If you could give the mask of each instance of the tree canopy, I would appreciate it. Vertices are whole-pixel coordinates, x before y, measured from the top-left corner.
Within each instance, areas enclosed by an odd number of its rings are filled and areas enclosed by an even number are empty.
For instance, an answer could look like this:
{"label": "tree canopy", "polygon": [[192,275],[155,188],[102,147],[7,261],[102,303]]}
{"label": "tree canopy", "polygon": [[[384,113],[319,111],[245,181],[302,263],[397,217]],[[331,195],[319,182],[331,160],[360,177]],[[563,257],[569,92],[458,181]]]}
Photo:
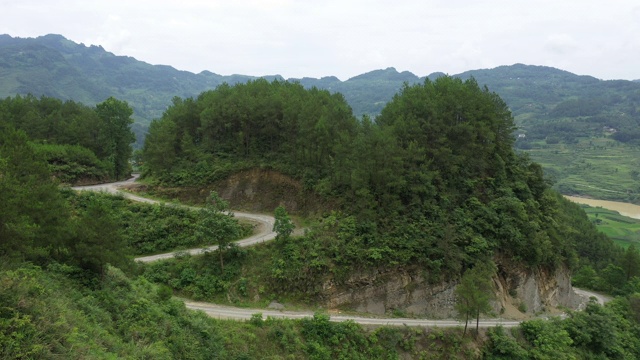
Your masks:
{"label": "tree canopy", "polygon": [[31,95],[0,99],[0,126],[13,128],[24,132],[38,155],[45,158],[53,175],[63,182],[70,183],[107,181],[113,179],[122,179],[130,174],[129,160],[132,152],[131,145],[135,138],[130,128],[133,121],[131,118],[132,110],[127,103],[111,97],[93,108],[71,101],[63,101],[47,97],[37,98]]}
{"label": "tree canopy", "polygon": [[[434,280],[446,275],[457,277],[479,260],[489,260],[497,251],[529,266],[543,265],[552,267],[564,262],[575,266],[576,246],[585,247],[593,242],[574,236],[577,224],[557,211],[563,202],[545,181],[541,167],[513,150],[513,119],[505,103],[495,94],[479,86],[475,80],[441,77],[434,81],[404,87],[383,110],[379,117],[356,120],[342,96],[286,82],[259,80],[233,86],[223,85],[194,98],[176,99],[161,118],[153,122],[143,149],[144,176],[165,184],[203,186],[239,170],[254,167],[273,168],[298,179],[306,191],[313,191],[337,203],[336,224],[353,224],[338,237],[341,251],[321,250],[330,260],[331,268],[400,264],[422,265]],[[307,236],[325,238],[322,234],[312,232]],[[333,231],[322,225],[318,231]]]}
{"label": "tree canopy", "polygon": [[466,332],[468,323],[470,317],[476,317],[476,335],[478,332],[479,318],[481,314],[487,314],[492,310],[490,300],[494,298],[492,277],[495,275],[496,269],[495,264],[490,263],[480,263],[465,272],[461,279],[460,283],[455,290],[457,301],[455,307],[460,317],[465,319],[465,326],[463,336]]}
{"label": "tree canopy", "polygon": [[98,197],[88,201],[86,209],[72,209],[64,197],[57,182],[52,178],[46,163],[31,146],[25,133],[6,125],[0,133],[0,217],[0,258],[34,262],[38,264],[45,264],[55,261],[77,265],[93,274],[100,274],[108,262],[114,265],[124,266],[128,265],[128,258],[118,230],[113,225],[112,215]]}

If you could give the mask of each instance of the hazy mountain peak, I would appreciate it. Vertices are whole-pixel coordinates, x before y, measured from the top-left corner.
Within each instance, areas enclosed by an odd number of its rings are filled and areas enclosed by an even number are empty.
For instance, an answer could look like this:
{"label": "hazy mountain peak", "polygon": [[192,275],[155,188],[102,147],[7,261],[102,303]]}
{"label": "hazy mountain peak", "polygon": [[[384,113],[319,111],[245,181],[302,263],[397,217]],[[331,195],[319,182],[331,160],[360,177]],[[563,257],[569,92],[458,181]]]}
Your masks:
{"label": "hazy mountain peak", "polygon": [[408,82],[414,82],[420,79],[414,74],[408,71],[399,72],[393,67],[389,67],[385,69],[374,70],[351,78],[346,81],[354,81],[376,79],[380,80]]}
{"label": "hazy mountain peak", "polygon": [[[35,38],[15,38],[6,34],[0,36],[0,67],[4,71],[0,81],[0,97],[4,97],[30,93],[80,101],[88,105],[98,103],[111,96],[128,101],[135,111],[135,116],[144,123],[161,116],[173,97],[193,97],[206,90],[212,89],[223,83],[233,84],[245,82],[259,77],[236,74],[225,76],[206,70],[196,74],[164,65],[153,65],[125,56],[116,56],[100,46],[78,44],[60,35],[50,34]],[[518,63],[489,69],[472,70],[454,76],[465,78],[473,76],[481,86],[487,85],[491,91],[497,92],[509,105],[515,115],[532,110],[531,104],[535,104],[542,115],[567,98],[579,96],[583,92],[602,91],[596,88],[588,89],[584,87],[602,87],[637,90],[640,81],[605,82],[590,76],[579,76],[566,71],[546,66],[539,66]],[[403,83],[413,84],[425,80],[408,71],[399,72],[395,67],[387,67],[362,74],[343,81],[334,76],[326,76],[319,79],[308,77],[288,80],[298,82],[305,87],[314,87],[342,93],[353,109],[357,117],[364,114],[376,115],[401,88]],[[446,74],[435,71],[427,77],[434,80]],[[261,76],[270,81],[283,79],[281,75]]]}

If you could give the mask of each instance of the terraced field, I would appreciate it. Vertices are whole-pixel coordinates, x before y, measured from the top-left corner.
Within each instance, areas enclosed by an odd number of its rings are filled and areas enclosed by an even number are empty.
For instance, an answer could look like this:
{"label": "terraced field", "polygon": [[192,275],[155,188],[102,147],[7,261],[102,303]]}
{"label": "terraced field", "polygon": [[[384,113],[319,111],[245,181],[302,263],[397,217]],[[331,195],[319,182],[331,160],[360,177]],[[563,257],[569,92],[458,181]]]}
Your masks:
{"label": "terraced field", "polygon": [[636,219],[620,215],[618,212],[602,208],[603,207],[591,207],[587,205],[582,205],[590,220],[595,223],[598,229],[602,232],[606,234],[617,243],[625,248],[632,244],[634,244],[637,248],[640,247],[640,219]]}
{"label": "terraced field", "polygon": [[605,137],[597,138],[582,138],[575,144],[547,144],[543,141],[532,143],[532,148],[526,151],[532,159],[542,165],[548,178],[554,182],[554,187],[563,194],[585,196],[600,199],[640,203],[640,147],[621,143]]}

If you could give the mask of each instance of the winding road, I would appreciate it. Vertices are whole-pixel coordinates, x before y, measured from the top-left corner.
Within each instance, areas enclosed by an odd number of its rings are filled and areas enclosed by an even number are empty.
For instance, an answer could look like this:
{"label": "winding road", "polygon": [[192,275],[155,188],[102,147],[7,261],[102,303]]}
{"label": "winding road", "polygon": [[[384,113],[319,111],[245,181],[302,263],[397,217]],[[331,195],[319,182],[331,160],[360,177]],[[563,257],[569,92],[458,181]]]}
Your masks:
{"label": "winding road", "polygon": [[[248,320],[255,314],[261,313],[264,320],[268,317],[276,318],[297,319],[313,317],[313,312],[305,311],[290,311],[263,309],[239,308],[209,303],[184,300],[186,307],[193,310],[199,310],[214,318],[240,320]],[[336,314],[330,314],[330,322],[353,321],[361,325],[382,326],[407,326],[430,327],[455,327],[464,326],[464,322],[453,320],[431,320],[427,319],[367,317]],[[276,233],[272,230],[275,219],[268,215],[239,212],[233,212],[235,217],[252,221],[258,223],[257,233],[249,237],[236,242],[242,248],[275,239]],[[118,190],[122,187],[130,185],[137,179],[137,175],[129,180],[106,184],[71,187],[78,191],[93,191],[117,194],[134,201],[148,203],[160,203],[159,201],[138,196]],[[519,325],[520,321],[501,319],[480,319],[479,326],[484,328],[493,327],[500,325],[504,327],[515,327]],[[595,297],[602,305],[611,299],[605,296],[580,289],[574,288],[576,294],[584,299],[577,310],[582,310],[590,297]],[[171,258],[175,257],[176,252],[134,258],[137,262],[150,262]],[[199,254],[205,251],[212,251],[217,249],[217,245],[204,248],[198,248],[181,251],[179,253]]]}
{"label": "winding road", "polygon": [[[268,215],[239,212],[233,212],[235,218],[248,220],[260,224],[257,228],[257,232],[251,236],[236,242],[238,246],[243,247],[250,246],[275,239],[276,233],[272,230],[275,221],[274,217]],[[153,204],[160,203],[160,201],[155,200],[138,196],[118,190],[122,187],[133,184],[138,177],[138,174],[130,179],[125,181],[96,185],[71,187],[78,191],[88,191],[105,192],[120,195],[126,198],[134,201]],[[188,253],[192,255],[200,254],[206,251],[214,251],[219,247],[216,245],[204,248],[197,248],[179,251],[135,258],[136,261],[145,262],[151,262],[166,259],[173,258],[176,253]],[[195,207],[188,207],[194,209],[198,209]]]}

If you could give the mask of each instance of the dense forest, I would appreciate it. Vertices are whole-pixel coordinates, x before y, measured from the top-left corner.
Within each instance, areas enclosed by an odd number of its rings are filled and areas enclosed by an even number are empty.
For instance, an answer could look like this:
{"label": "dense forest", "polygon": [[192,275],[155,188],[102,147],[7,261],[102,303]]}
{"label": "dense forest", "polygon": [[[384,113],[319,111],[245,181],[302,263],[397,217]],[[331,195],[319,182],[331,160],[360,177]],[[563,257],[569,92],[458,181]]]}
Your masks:
{"label": "dense forest", "polygon": [[52,261],[71,264],[85,270],[89,273],[101,273],[107,263],[124,267],[128,265],[127,257],[120,256],[124,245],[116,234],[118,230],[113,225],[113,219],[101,201],[90,201],[84,209],[72,210],[59,188],[58,182],[53,179],[44,155],[33,147],[25,133],[10,126],[3,126],[0,136],[0,197],[2,205],[0,212],[0,255],[4,260],[18,261],[31,261],[42,264]]}
{"label": "dense forest", "polygon": [[576,247],[602,240],[594,231],[587,240],[576,236],[576,223],[561,221],[560,207],[567,206],[546,184],[540,166],[513,151],[513,120],[505,104],[497,95],[479,87],[476,81],[442,77],[435,81],[404,88],[385,108],[375,121],[365,118],[356,121],[343,97],[316,89],[305,90],[301,85],[275,81],[258,80],[232,87],[222,86],[195,99],[176,99],[163,118],[153,122],[143,150],[144,176],[169,185],[204,185],[243,168],[256,167],[274,168],[300,180],[307,190],[339,201],[341,212],[335,214],[343,229],[327,250],[326,270],[345,271],[344,267],[413,264],[427,270],[435,281],[456,276],[476,262],[491,259],[498,251],[530,266],[577,265]]}
{"label": "dense forest", "polygon": [[[132,255],[203,245],[222,224],[211,223],[216,209],[194,212],[161,205],[130,204],[122,198],[92,194],[77,194],[59,185],[69,169],[86,166],[97,180],[121,178],[129,173],[131,111],[127,103],[111,98],[93,108],[69,101],[17,96],[0,102],[0,346],[1,358],[251,358],[455,358],[519,359],[636,358],[640,355],[639,253],[633,246],[624,251],[595,229],[580,207],[561,198],[546,182],[540,166],[513,150],[513,118],[504,101],[475,81],[444,77],[404,87],[374,121],[366,116],[357,120],[343,96],[289,82],[258,80],[233,86],[224,85],[193,98],[175,98],[162,117],[152,123],[141,156],[148,186],[206,187],[242,169],[261,168],[281,172],[302,183],[303,192],[330,200],[303,237],[291,237],[285,225],[275,243],[243,251],[231,247],[220,262],[217,256],[187,257],[147,266],[132,263]],[[173,291],[202,298],[240,296],[252,279],[243,279],[242,266],[255,266],[262,276],[266,293],[313,296],[321,293],[320,282],[327,277],[344,281],[353,270],[376,267],[421,269],[434,282],[459,279],[481,264],[499,263],[496,256],[506,257],[528,268],[568,266],[576,271],[575,284],[621,296],[605,306],[590,303],[583,312],[569,312],[568,319],[530,320],[513,330],[496,328],[479,337],[462,336],[462,330],[386,329],[367,330],[353,323],[331,323],[325,314],[298,321],[253,318],[245,323],[226,322],[185,310],[183,303],[171,298]],[[62,162],[53,160],[49,146],[58,146],[66,159],[77,159],[81,153],[92,161],[61,169]],[[217,217],[236,237],[246,230],[226,218]]]}
{"label": "dense forest", "polygon": [[61,182],[70,184],[103,182],[124,179],[130,175],[131,171],[130,159],[132,154],[132,144],[135,140],[130,128],[132,122],[132,110],[127,103],[114,98],[110,98],[92,108],[73,101],[63,101],[48,97],[37,98],[31,95],[19,96],[0,100],[0,129],[9,133],[10,129],[20,130],[27,136],[31,149],[47,160],[51,171]]}

